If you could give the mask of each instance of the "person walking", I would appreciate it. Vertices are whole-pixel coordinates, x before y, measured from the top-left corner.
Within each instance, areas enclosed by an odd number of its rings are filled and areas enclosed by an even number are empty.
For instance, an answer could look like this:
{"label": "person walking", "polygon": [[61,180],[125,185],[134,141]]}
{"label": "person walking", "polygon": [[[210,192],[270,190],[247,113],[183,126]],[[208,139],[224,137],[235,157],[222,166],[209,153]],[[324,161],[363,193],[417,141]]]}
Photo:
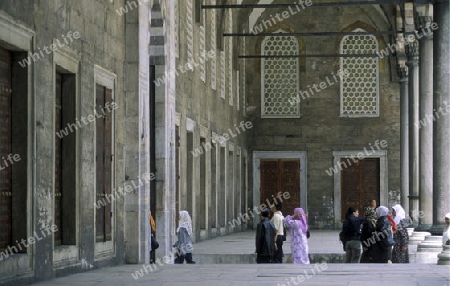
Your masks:
{"label": "person walking", "polygon": [[392,263],[409,263],[409,255],[408,250],[409,236],[406,228],[409,224],[406,219],[406,214],[404,210],[400,204],[397,204],[392,207],[392,214],[394,222],[396,226],[396,231],[393,231],[393,238],[395,243],[393,247],[392,254]]}
{"label": "person walking", "polygon": [[192,222],[191,218],[189,214],[186,210],[179,211],[179,225],[176,231],[178,238],[178,243],[176,243],[177,250],[177,256],[175,260],[175,264],[183,264],[185,259],[187,264],[195,264],[192,258],[192,254],[193,248],[191,239],[192,233]]}
{"label": "person walking", "polygon": [[283,243],[284,229],[283,222],[284,218],[281,211],[282,207],[282,203],[278,201],[278,203],[272,206],[272,211],[274,212],[273,216],[271,220],[275,228],[276,232],[274,237],[275,243],[275,251],[274,256],[273,263],[282,263],[283,257],[284,255],[282,245],[283,247]]}
{"label": "person walking", "polygon": [[387,217],[389,211],[387,207],[381,206],[376,209],[377,217],[378,217],[375,230],[376,242],[373,246],[373,263],[388,263],[392,258],[392,246],[394,243],[392,233],[392,228],[390,223]]}
{"label": "person walking", "polygon": [[373,249],[373,232],[375,232],[376,223],[377,219],[375,210],[370,207],[364,207],[364,217],[362,225],[361,235],[361,239],[363,251],[362,253],[360,263],[372,263],[373,261],[372,253]]}
{"label": "person walking", "polygon": [[302,208],[294,208],[294,215],[289,215],[285,217],[284,222],[285,226],[289,229],[290,233],[290,240],[292,256],[292,262],[295,264],[310,264],[308,253],[308,245],[307,236],[308,226],[306,218],[306,214]]}
{"label": "person walking", "polygon": [[445,224],[443,232],[442,241],[442,246],[449,245],[450,245],[450,212],[445,215]]}
{"label": "person walking", "polygon": [[274,225],[270,222],[269,217],[270,213],[269,209],[263,209],[260,214],[260,221],[257,226],[255,242],[256,249],[255,252],[257,254],[256,261],[258,264],[263,263],[271,263],[273,258],[275,245],[274,236],[275,238],[275,229]]}
{"label": "person walking", "polygon": [[359,263],[361,256],[361,243],[360,239],[361,231],[362,218],[359,217],[359,210],[353,207],[350,207],[347,212],[346,216],[346,220],[343,225],[343,230],[346,242],[345,248],[346,254],[346,263]]}
{"label": "person walking", "polygon": [[149,220],[151,228],[151,243],[150,260],[150,264],[155,263],[155,251],[159,246],[159,245],[156,239],[156,224],[151,212],[150,210],[149,215]]}

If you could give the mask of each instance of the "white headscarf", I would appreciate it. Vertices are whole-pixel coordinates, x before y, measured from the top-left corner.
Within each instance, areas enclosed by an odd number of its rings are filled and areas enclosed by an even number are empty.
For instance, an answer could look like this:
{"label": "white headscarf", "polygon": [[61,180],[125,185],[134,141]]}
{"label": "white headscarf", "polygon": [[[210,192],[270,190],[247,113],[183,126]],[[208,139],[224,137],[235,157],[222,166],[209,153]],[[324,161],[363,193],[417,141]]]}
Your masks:
{"label": "white headscarf", "polygon": [[399,224],[401,220],[406,218],[406,214],[404,210],[400,204],[397,204],[393,206],[392,209],[394,209],[396,213],[395,217],[393,218],[396,225],[398,225]]}
{"label": "white headscarf", "polygon": [[[442,239],[442,245],[444,246],[446,243],[448,239],[449,241],[450,237],[450,225],[445,225],[444,228]],[[446,218],[450,219],[450,213],[448,213],[445,215],[445,219]]]}
{"label": "white headscarf", "polygon": [[380,217],[385,216],[389,213],[389,209],[388,208],[384,206],[381,206],[377,208],[376,211],[376,212],[379,218]]}
{"label": "white headscarf", "polygon": [[179,232],[180,228],[182,227],[186,229],[190,237],[191,235],[192,237],[192,221],[190,216],[188,212],[184,210],[182,211],[180,211],[179,216],[180,214],[179,221],[179,227],[178,227],[176,232]]}

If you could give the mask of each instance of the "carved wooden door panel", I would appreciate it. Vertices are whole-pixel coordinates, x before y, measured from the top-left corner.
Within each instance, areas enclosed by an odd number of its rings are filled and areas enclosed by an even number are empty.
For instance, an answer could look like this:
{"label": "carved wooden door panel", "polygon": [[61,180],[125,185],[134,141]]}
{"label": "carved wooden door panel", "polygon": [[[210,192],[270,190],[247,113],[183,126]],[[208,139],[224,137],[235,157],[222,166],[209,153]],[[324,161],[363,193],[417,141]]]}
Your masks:
{"label": "carved wooden door panel", "polygon": [[[278,193],[281,192],[281,196],[283,208],[282,209],[283,214],[292,214],[294,209],[295,208],[300,206],[300,190],[299,185],[300,181],[300,163],[298,159],[265,159],[260,161],[260,198],[261,204],[265,204],[269,207],[274,204],[275,201],[279,202]],[[286,192],[290,193],[288,199],[284,199],[282,195]]]}
{"label": "carved wooden door panel", "polygon": [[369,202],[373,199],[376,199],[379,203],[380,193],[380,163],[379,158],[366,158],[368,159],[359,160],[349,165],[347,159],[341,159],[341,162],[346,162],[347,166],[341,170],[341,219],[345,220],[345,215],[349,207],[356,207],[360,212],[360,216],[363,216],[363,209],[365,206],[369,206]]}
{"label": "carved wooden door panel", "polygon": [[260,161],[260,204],[266,204],[267,207],[269,207],[267,201],[272,202],[272,194],[276,195],[278,188],[278,159],[266,159]]}
{"label": "carved wooden door panel", "polygon": [[[11,57],[9,52],[0,48],[0,158],[7,159],[12,151],[12,105],[11,82]],[[9,165],[11,161],[1,159],[0,162],[0,251],[11,244],[12,224],[12,187],[11,183],[12,177],[12,167]]]}

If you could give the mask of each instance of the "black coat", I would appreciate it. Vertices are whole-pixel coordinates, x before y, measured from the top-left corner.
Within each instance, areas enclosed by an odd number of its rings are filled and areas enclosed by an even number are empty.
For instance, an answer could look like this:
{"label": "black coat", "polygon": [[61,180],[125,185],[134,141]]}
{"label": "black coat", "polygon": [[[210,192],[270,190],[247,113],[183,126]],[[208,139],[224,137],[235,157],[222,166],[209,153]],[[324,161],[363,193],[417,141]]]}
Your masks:
{"label": "black coat", "polygon": [[268,218],[264,218],[257,226],[256,238],[255,242],[256,246],[256,250],[257,256],[263,257],[264,256],[272,257],[274,252],[274,245],[275,229],[273,225]]}
{"label": "black coat", "polygon": [[355,215],[350,215],[346,220],[343,225],[343,230],[345,238],[345,241],[356,240],[360,240],[362,218],[358,217],[353,216]]}
{"label": "black coat", "polygon": [[373,258],[373,262],[378,263],[386,263],[392,259],[392,246],[394,243],[390,223],[386,216],[383,216],[378,218],[376,225],[376,232],[375,237],[377,242],[373,246],[372,253]]}

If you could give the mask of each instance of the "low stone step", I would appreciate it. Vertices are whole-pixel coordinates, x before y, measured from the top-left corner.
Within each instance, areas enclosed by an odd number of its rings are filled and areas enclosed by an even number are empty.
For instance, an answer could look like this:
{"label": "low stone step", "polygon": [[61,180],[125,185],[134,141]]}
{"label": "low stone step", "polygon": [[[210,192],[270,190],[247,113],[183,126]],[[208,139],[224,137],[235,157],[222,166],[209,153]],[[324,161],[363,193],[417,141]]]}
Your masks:
{"label": "low stone step", "polygon": [[[193,258],[196,263],[203,264],[256,264],[256,254],[195,254],[194,252]],[[317,262],[338,263],[345,263],[345,253],[314,253],[309,255],[310,263],[312,264]],[[283,261],[286,263],[291,263],[291,254],[285,254]]]}

